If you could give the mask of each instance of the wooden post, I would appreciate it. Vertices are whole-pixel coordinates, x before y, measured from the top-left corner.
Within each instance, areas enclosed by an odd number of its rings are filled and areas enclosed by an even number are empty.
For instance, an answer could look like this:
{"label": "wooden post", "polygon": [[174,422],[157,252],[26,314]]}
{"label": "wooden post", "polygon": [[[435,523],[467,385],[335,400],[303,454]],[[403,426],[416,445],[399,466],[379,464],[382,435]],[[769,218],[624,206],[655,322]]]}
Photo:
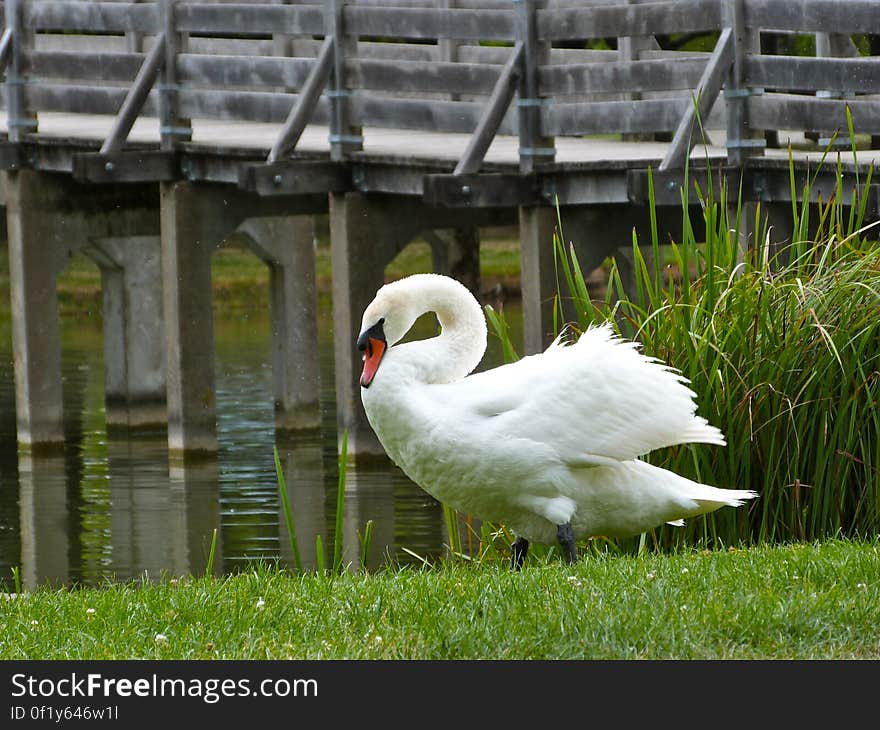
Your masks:
{"label": "wooden post", "polygon": [[762,136],[757,139],[749,121],[749,97],[755,92],[743,85],[745,56],[758,50],[755,34],[747,30],[744,23],[743,0],[722,0],[722,28],[732,28],[734,55],[725,89],[725,97],[727,101],[727,143],[728,163],[734,167],[741,167],[747,157],[761,154],[766,143]]}
{"label": "wooden post", "polygon": [[23,0],[7,0],[5,7],[6,28],[10,35],[12,43],[6,70],[8,141],[13,142],[20,142],[24,134],[37,132],[37,118],[35,113],[27,110],[24,94],[24,88],[28,67],[28,56],[33,47],[33,34],[23,26]]}
{"label": "wooden post", "polygon": [[346,56],[356,53],[356,37],[347,35],[344,22],[344,14],[345,0],[325,0],[325,18],[326,34],[334,38],[333,55],[333,68],[326,94],[330,101],[330,141],[331,159],[335,161],[343,160],[349,152],[362,149],[363,141],[361,128],[352,124],[350,100],[351,92],[346,86],[344,67]]}
{"label": "wooden post", "polygon": [[530,173],[541,166],[553,162],[555,157],[555,150],[552,138],[542,137],[541,132],[541,106],[543,102],[540,96],[538,67],[548,62],[550,43],[538,43],[536,14],[539,7],[543,7],[543,0],[514,0],[516,15],[516,40],[523,44],[523,71],[520,78],[518,106],[519,110],[520,172]]}
{"label": "wooden post", "polygon": [[162,150],[174,150],[181,140],[189,141],[192,135],[191,121],[181,117],[179,110],[179,97],[180,89],[177,76],[177,55],[182,49],[181,35],[176,31],[175,12],[176,0],[162,0],[160,7],[162,25],[165,41],[164,63],[159,90],[160,144]]}

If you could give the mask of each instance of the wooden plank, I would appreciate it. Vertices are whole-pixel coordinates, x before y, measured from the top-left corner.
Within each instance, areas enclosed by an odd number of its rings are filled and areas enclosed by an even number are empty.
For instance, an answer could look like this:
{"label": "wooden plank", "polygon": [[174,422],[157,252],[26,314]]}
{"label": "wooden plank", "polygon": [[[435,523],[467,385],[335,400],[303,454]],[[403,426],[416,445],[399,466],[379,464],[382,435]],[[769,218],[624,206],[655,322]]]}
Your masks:
{"label": "wooden plank", "polygon": [[[483,113],[484,105],[471,102],[447,102],[435,100],[429,101],[410,99],[405,99],[359,94],[354,97],[352,107],[355,120],[359,125],[403,129],[418,129],[432,131],[471,134],[476,128]],[[507,113],[499,128],[499,134],[516,134],[515,115]]]}
{"label": "wooden plank", "polygon": [[255,33],[275,33],[282,31],[289,34],[302,35],[323,35],[325,31],[323,9],[321,4],[307,5],[273,5],[253,3],[243,4],[213,4],[179,3],[176,7],[176,28],[180,31],[197,34],[222,33],[238,34]]}
{"label": "wooden plank", "polygon": [[682,117],[666,155],[660,166],[661,170],[684,166],[692,148],[699,140],[694,128],[696,123],[706,120],[717,98],[734,60],[734,46],[733,29],[725,28],[720,35],[710,60],[707,64],[694,92],[693,104],[689,105]]}
{"label": "wooden plank", "polygon": [[540,198],[540,185],[538,176],[504,173],[484,173],[480,174],[434,174],[426,175],[423,180],[423,196],[426,203],[446,208],[467,208],[512,207],[523,205],[532,205],[542,202]]}
{"label": "wooden plank", "polygon": [[[647,169],[630,169],[626,173],[628,199],[632,204],[645,205],[651,201],[650,189],[653,185],[653,201],[658,206],[672,206],[677,207],[681,205],[681,189],[686,184],[691,204],[697,204],[698,200],[694,183],[698,183],[705,196],[710,188],[710,177],[705,166],[689,166],[687,182],[685,180],[683,167],[662,171],[651,171],[649,184],[649,173]],[[740,171],[732,169],[722,171],[713,167],[711,174],[711,184],[716,201],[722,199],[722,193],[725,186],[728,191],[738,189]],[[744,193],[749,188],[744,185]]]}
{"label": "wooden plank", "polygon": [[672,89],[693,89],[698,82],[707,60],[687,58],[678,60],[660,60],[625,62],[552,65],[538,69],[542,92],[548,95],[583,95],[606,92],[636,92]]}
{"label": "wooden plank", "polygon": [[[360,58],[346,60],[346,75],[350,88],[373,89],[393,92],[428,93],[490,94],[501,72],[501,66],[492,66],[462,63],[425,62],[372,60]],[[508,56],[511,49],[504,49]]]}
{"label": "wooden plank", "polygon": [[24,5],[24,27],[39,30],[89,31],[97,33],[106,32],[131,32],[154,33],[159,31],[159,19],[156,4],[124,2],[65,2],[49,0],[38,2],[29,2]]}
{"label": "wooden plank", "polygon": [[353,189],[350,170],[343,164],[337,162],[321,161],[301,161],[292,160],[275,162],[268,164],[248,164],[240,166],[239,187],[262,196],[321,194],[344,192]]}
{"label": "wooden plank", "polygon": [[804,33],[818,32],[851,34],[855,33],[880,34],[880,13],[876,0],[804,0],[750,0],[744,6],[745,26],[784,31],[798,31]]}
{"label": "wooden plank", "polygon": [[850,108],[854,130],[858,133],[873,134],[880,132],[880,100],[845,100],[829,99],[774,93],[755,97],[750,100],[750,121],[755,128],[776,129],[790,129],[828,131],[841,130],[844,134],[847,130],[846,107]]}
{"label": "wooden plank", "polygon": [[[123,87],[101,87],[73,84],[62,85],[41,83],[37,85],[27,86],[24,90],[25,102],[31,110],[38,111],[66,112],[76,114],[116,115],[127,95],[127,89]],[[156,93],[152,91],[144,105],[144,114],[149,116],[157,113],[157,104]]]}
{"label": "wooden plank", "polygon": [[[293,106],[297,102],[298,96],[293,94],[262,92],[246,92],[242,91],[226,92],[215,90],[186,90],[180,93],[180,113],[188,118],[206,118],[218,120],[231,120],[273,123],[283,123],[287,118]],[[312,121],[317,124],[326,124],[329,120],[329,106],[324,98],[318,102]]]}
{"label": "wooden plank", "polygon": [[80,80],[95,80],[99,79],[103,82],[130,82],[134,79],[146,58],[146,54],[134,53],[98,53],[62,51],[58,52],[36,52],[30,55],[29,77]]}
{"label": "wooden plank", "polygon": [[344,10],[345,25],[348,32],[354,35],[387,38],[480,40],[484,41],[503,40],[513,40],[514,35],[513,12],[500,10],[445,9],[425,8],[399,8],[346,6]]}
{"label": "wooden plank", "polygon": [[707,3],[702,0],[677,0],[673,2],[658,2],[646,4],[588,7],[572,9],[539,9],[537,13],[537,29],[539,39],[553,42],[607,37],[642,36],[720,30],[721,25],[719,3]]}
{"label": "wooden plank", "polygon": [[311,58],[254,57],[223,55],[179,54],[177,67],[180,81],[194,86],[227,88],[236,87],[255,90],[264,87],[293,90],[301,88],[305,82],[315,61]]}
{"label": "wooden plank", "polygon": [[73,155],[73,178],[83,182],[108,184],[167,181],[179,179],[181,175],[178,153],[155,150],[145,150],[110,154],[79,153]]}
{"label": "wooden plank", "polygon": [[772,89],[783,89],[793,91],[815,91],[821,89],[832,89],[845,92],[868,93],[880,93],[880,58],[823,58],[784,56],[746,56],[745,61],[745,82],[747,86]]}
{"label": "wooden plank", "polygon": [[557,104],[542,110],[542,126],[546,134],[554,136],[567,136],[612,133],[637,133],[675,130],[686,108],[693,103],[687,98],[673,99],[655,99],[585,103]]}

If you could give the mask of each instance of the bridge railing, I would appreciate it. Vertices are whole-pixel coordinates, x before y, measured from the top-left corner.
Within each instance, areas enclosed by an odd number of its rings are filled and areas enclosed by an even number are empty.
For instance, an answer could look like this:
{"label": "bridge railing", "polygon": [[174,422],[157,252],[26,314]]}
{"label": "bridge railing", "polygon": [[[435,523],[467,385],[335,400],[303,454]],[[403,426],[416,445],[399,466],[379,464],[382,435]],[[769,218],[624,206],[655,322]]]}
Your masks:
{"label": "bridge railing", "polygon": [[[454,173],[476,173],[497,135],[518,135],[521,174],[554,164],[555,138],[603,135],[672,136],[662,167],[679,169],[697,138],[696,117],[709,129],[726,128],[729,159],[734,165],[763,150],[766,130],[804,129],[825,138],[847,126],[847,108],[858,133],[880,134],[880,57],[859,55],[850,36],[880,33],[876,0],[802,0],[780,3],[769,0],[378,0],[322,0],[254,3],[158,1],[7,0],[0,58],[6,72],[5,106],[9,141],[16,144],[39,131],[40,112],[110,115],[115,120],[100,152],[105,158],[127,148],[132,125],[141,118],[158,124],[162,151],[172,152],[192,139],[192,120],[265,122],[282,125],[265,162],[274,165],[292,156],[307,125],[327,125],[330,158],[339,162],[360,151],[371,127],[468,134],[471,140]],[[762,54],[762,33],[814,35],[821,55],[813,57]],[[678,34],[707,34],[716,41],[711,52],[663,50],[655,39]],[[172,174],[165,157],[144,175]],[[593,51],[597,41],[609,48]],[[850,57],[832,57],[843,49]]]}

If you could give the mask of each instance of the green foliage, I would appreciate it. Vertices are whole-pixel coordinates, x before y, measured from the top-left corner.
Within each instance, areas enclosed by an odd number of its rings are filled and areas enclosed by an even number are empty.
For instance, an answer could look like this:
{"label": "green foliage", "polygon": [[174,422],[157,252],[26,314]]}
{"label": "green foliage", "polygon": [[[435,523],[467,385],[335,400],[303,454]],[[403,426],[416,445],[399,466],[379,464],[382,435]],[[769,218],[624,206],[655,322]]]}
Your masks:
{"label": "green foliage", "polygon": [[[868,535],[880,532],[880,250],[863,224],[870,174],[845,200],[842,169],[837,165],[837,192],[828,202],[792,204],[793,241],[783,249],[774,246],[759,204],[754,213],[755,240],[741,246],[747,208],[722,185],[718,200],[710,190],[696,189],[706,229],[706,241],[697,241],[686,214],[682,241],[670,243],[670,263],[664,265],[655,222],[649,244],[633,239],[634,283],[628,292],[615,265],[604,302],[589,302],[573,248],[566,250],[561,233],[555,241],[563,295],[577,312],[580,329],[610,319],[623,336],[640,340],[646,353],[681,370],[697,394],[698,412],[726,433],[728,447],[680,446],[649,455],[651,462],[702,482],[723,487],[756,490],[761,497],[746,509],[721,510],[680,529],[664,527],[654,533],[655,544],[667,546],[696,541],[718,545],[767,540],[813,539],[835,535]],[[792,170],[792,193],[795,200],[810,201],[815,175],[797,191]],[[689,191],[682,190],[682,209],[687,212]]]}

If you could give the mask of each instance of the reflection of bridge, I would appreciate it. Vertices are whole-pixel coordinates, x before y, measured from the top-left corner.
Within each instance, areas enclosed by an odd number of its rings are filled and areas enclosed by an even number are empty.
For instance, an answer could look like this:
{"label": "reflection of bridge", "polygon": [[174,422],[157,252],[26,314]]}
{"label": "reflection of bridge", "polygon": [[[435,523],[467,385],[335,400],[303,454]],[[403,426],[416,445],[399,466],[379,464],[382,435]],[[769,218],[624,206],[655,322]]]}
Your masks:
{"label": "reflection of bridge", "polygon": [[[773,147],[791,135],[823,144],[846,125],[847,106],[858,133],[880,135],[880,17],[875,0],[682,0],[641,3],[637,0],[326,0],[322,3],[102,2],[7,0],[0,58],[5,69],[7,141],[0,149],[6,184],[19,442],[38,444],[63,440],[56,279],[72,251],[85,250],[101,267],[104,300],[108,418],[124,424],[168,419],[169,447],[180,451],[216,449],[210,253],[235,233],[271,267],[276,402],[279,427],[317,425],[317,363],[312,215],[330,212],[339,425],[349,428],[351,448],[366,452],[375,444],[361,415],[356,381],[359,359],[354,347],[361,311],[382,281],[384,266],[417,234],[432,243],[436,265],[477,286],[480,225],[519,223],[527,349],[534,351],[546,340],[553,274],[551,239],[558,203],[586,267],[631,241],[631,228],[645,225],[648,167],[654,168],[660,216],[676,222],[683,167],[696,138],[696,106],[713,143],[693,156],[693,175],[711,158],[744,183],[744,198],[771,213],[791,198],[787,150]],[[670,35],[706,34],[711,52],[669,50]],[[815,57],[780,54],[790,38],[815,37]],[[796,153],[798,176],[816,162],[821,153]],[[851,188],[856,162],[844,151],[843,170]],[[879,216],[877,186],[873,186],[868,217]],[[876,135],[872,152],[860,153],[859,164],[878,156]],[[828,181],[820,177],[815,188],[828,197]],[[615,50],[587,50],[598,41]]]}

